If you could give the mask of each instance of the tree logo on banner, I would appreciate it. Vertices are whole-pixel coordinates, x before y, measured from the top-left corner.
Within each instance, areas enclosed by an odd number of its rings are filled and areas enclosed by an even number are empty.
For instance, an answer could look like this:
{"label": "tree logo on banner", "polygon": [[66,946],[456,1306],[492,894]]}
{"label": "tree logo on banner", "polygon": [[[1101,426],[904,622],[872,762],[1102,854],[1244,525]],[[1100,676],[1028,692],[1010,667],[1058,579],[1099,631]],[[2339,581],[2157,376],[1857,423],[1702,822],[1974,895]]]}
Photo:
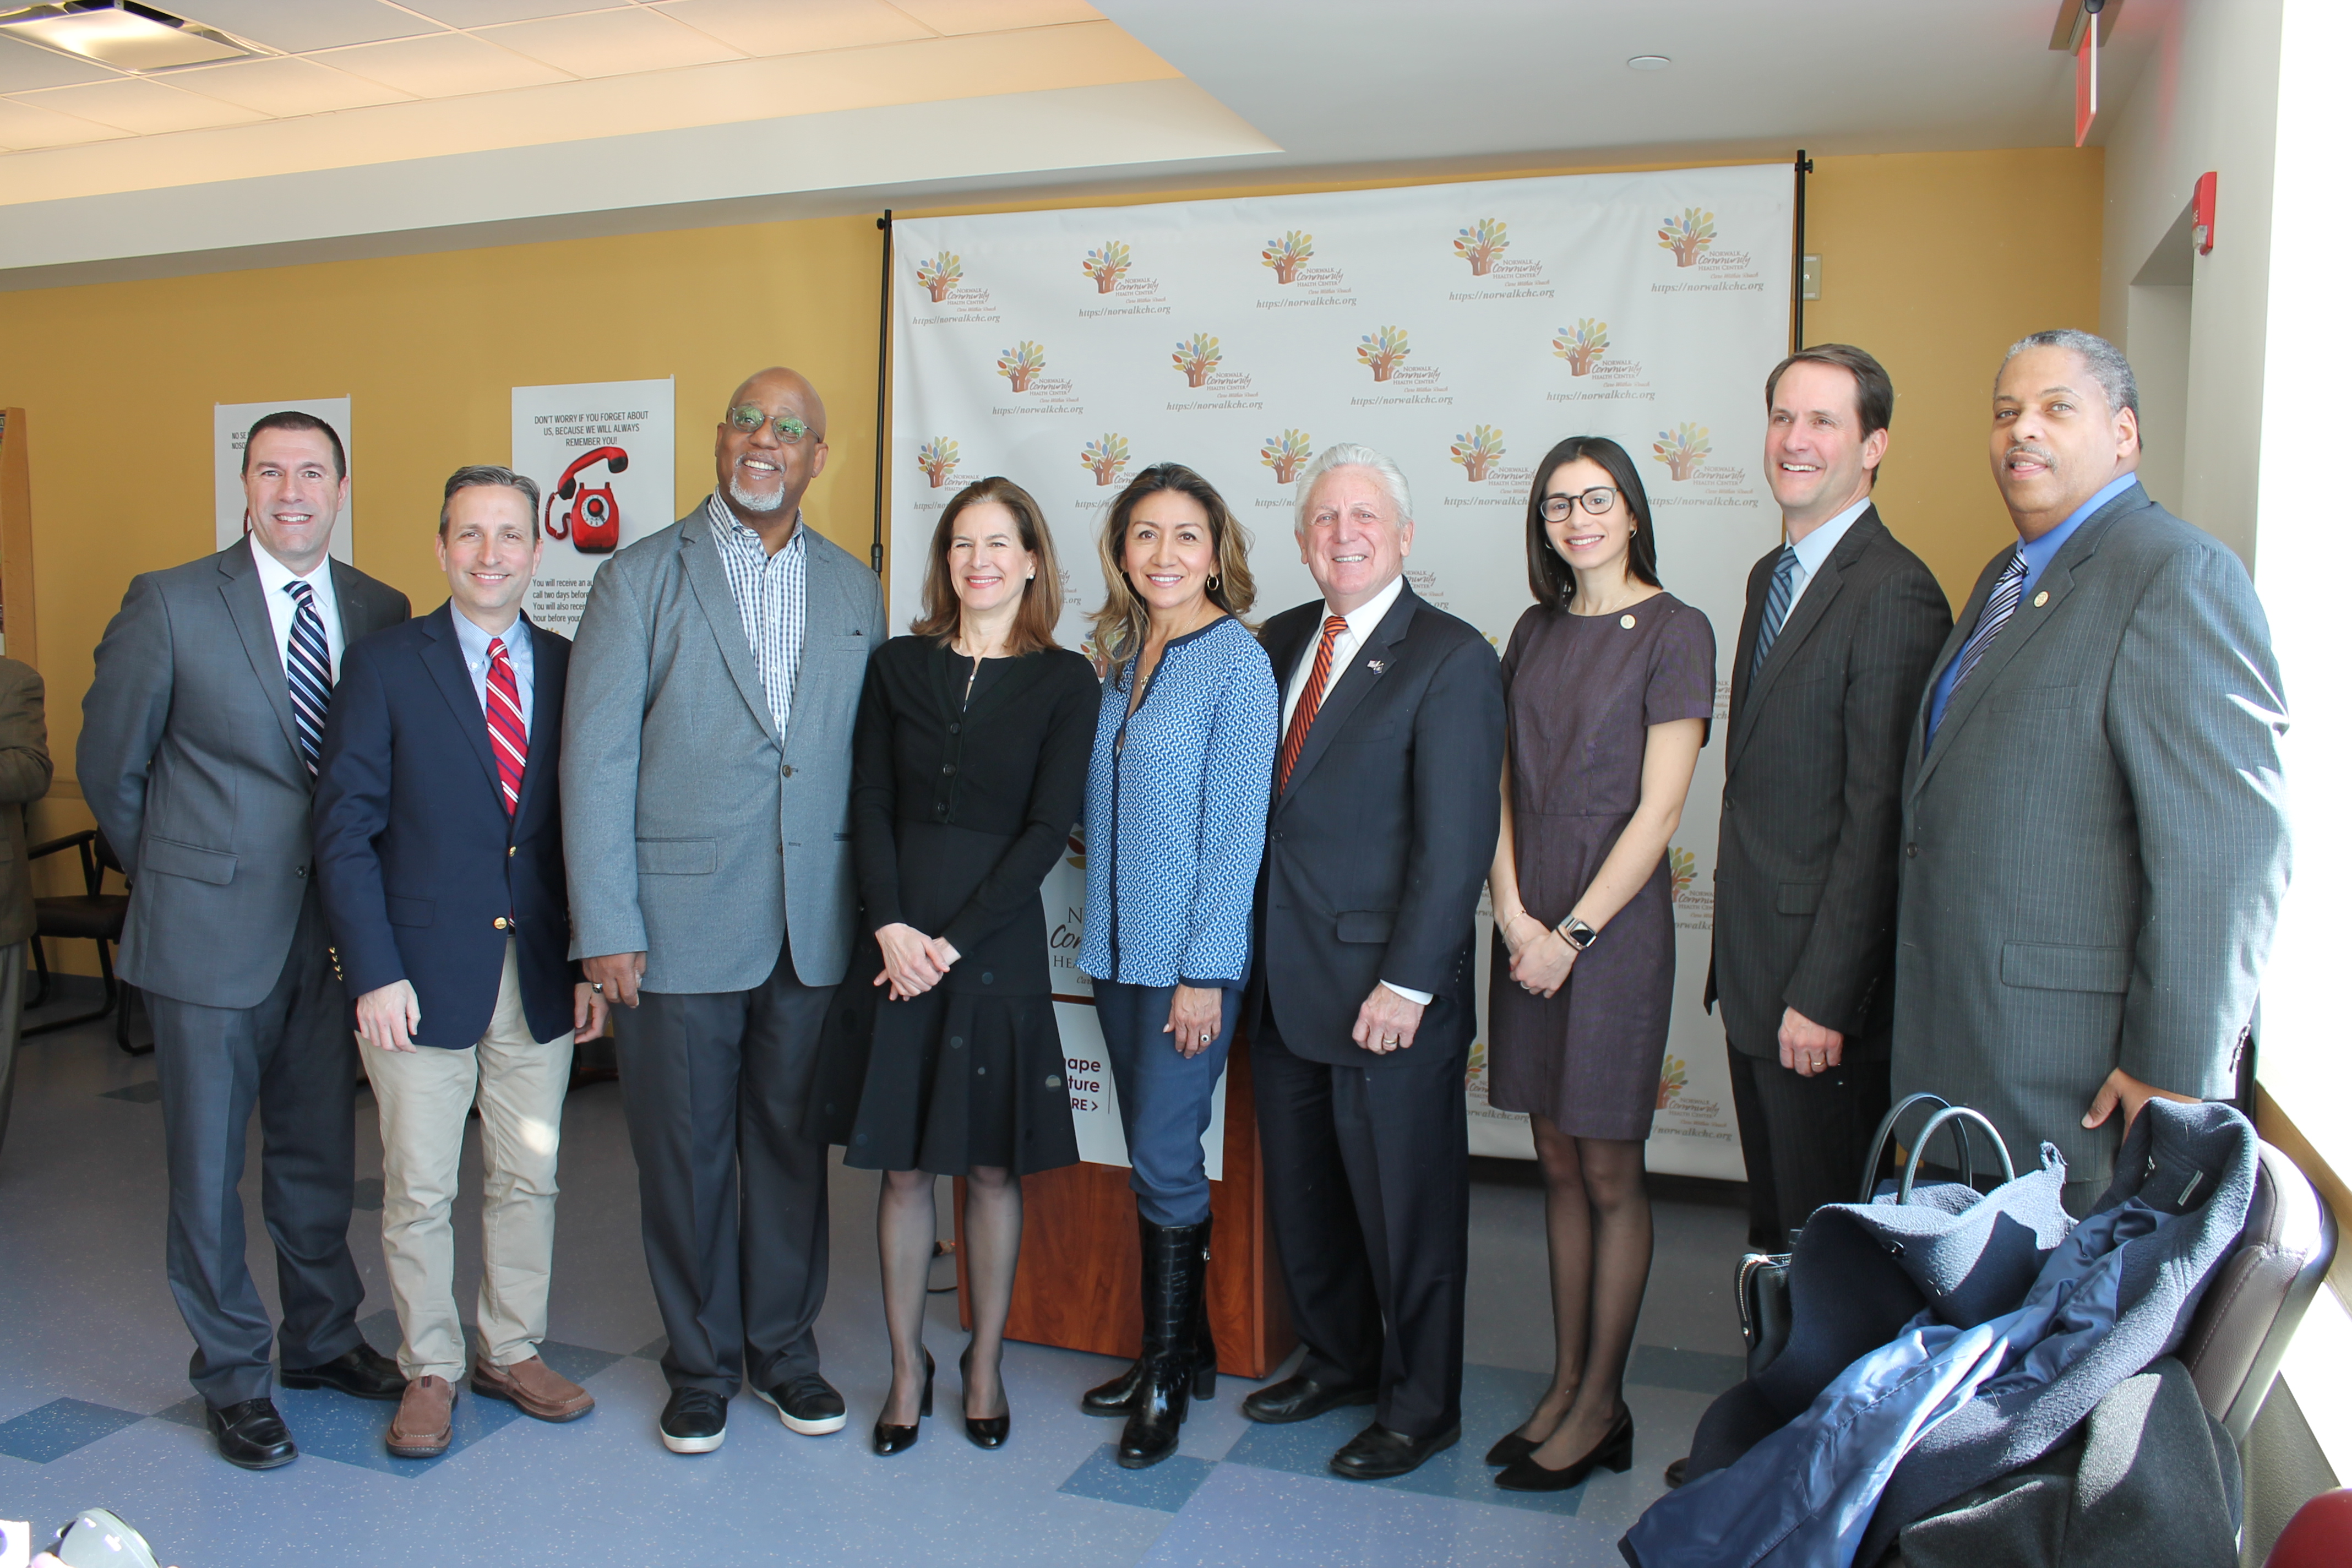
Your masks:
{"label": "tree logo on banner", "polygon": [[1278,239],[1270,239],[1262,254],[1262,265],[1275,270],[1276,284],[1286,285],[1294,282],[1300,268],[1314,255],[1311,234],[1291,229]]}
{"label": "tree logo on banner", "polygon": [[1003,351],[996,363],[998,374],[1009,379],[1012,390],[1016,393],[1026,392],[1046,363],[1044,349],[1036,342],[1023,339],[1016,347]]}
{"label": "tree logo on banner", "polygon": [[1095,280],[1099,293],[1108,294],[1114,291],[1119,280],[1131,268],[1131,254],[1128,246],[1116,240],[1107,240],[1099,249],[1087,251],[1081,270]]}
{"label": "tree logo on banner", "polygon": [[1695,879],[1696,868],[1695,856],[1690,850],[1674,847],[1669,852],[1668,862],[1671,881],[1670,900],[1679,900]]}
{"label": "tree logo on banner", "polygon": [[1574,328],[1562,326],[1551,343],[1553,353],[1568,362],[1573,376],[1588,375],[1609,346],[1608,323],[1591,318],[1582,318]]}
{"label": "tree logo on banner", "polygon": [[1485,480],[1496,460],[1505,454],[1501,431],[1496,427],[1482,424],[1475,426],[1472,432],[1456,436],[1450,450],[1453,461],[1465,467],[1469,480],[1475,483]]}
{"label": "tree logo on banner", "polygon": [[1686,421],[1675,430],[1659,432],[1653,449],[1654,458],[1668,465],[1670,480],[1680,482],[1690,479],[1698,465],[1711,451],[1708,428]]}
{"label": "tree logo on banner", "polygon": [[917,465],[929,478],[930,489],[943,488],[948,479],[959,465],[959,444],[953,440],[943,437],[936,437],[919,448],[916,459]]}
{"label": "tree logo on banner", "polygon": [[929,291],[933,303],[942,302],[962,279],[961,259],[952,253],[942,250],[940,254],[919,264],[916,274],[917,281]]}
{"label": "tree logo on banner", "polygon": [[1080,463],[1095,475],[1097,486],[1108,486],[1114,483],[1118,474],[1129,463],[1129,446],[1124,437],[1116,433],[1105,433],[1101,437],[1086,445],[1080,452]]}
{"label": "tree logo on banner", "polygon": [[1468,262],[1474,278],[1488,275],[1494,262],[1509,246],[1506,222],[1496,219],[1481,219],[1475,226],[1460,229],[1454,242],[1454,252]]}
{"label": "tree logo on banner", "polygon": [[1655,1107],[1659,1110],[1665,1110],[1687,1086],[1687,1063],[1680,1058],[1668,1054],[1663,1061]]}
{"label": "tree logo on banner", "polygon": [[1277,484],[1294,484],[1300,469],[1311,457],[1311,442],[1307,433],[1296,429],[1286,429],[1279,437],[1267,437],[1260,454],[1261,464],[1273,469]]}
{"label": "tree logo on banner", "polygon": [[1370,368],[1375,383],[1385,383],[1391,379],[1396,368],[1410,353],[1405,328],[1383,325],[1375,335],[1366,335],[1360,339],[1357,355],[1360,361]]}
{"label": "tree logo on banner", "polygon": [[1189,387],[1201,388],[1209,375],[1222,361],[1222,353],[1218,339],[1205,333],[1196,333],[1189,341],[1179,340],[1173,358],[1173,367],[1186,376]]}
{"label": "tree logo on banner", "polygon": [[1659,232],[1659,247],[1673,251],[1677,268],[1688,268],[1696,264],[1701,253],[1710,247],[1716,237],[1714,215],[1694,206],[1686,208],[1679,218],[1669,216]]}

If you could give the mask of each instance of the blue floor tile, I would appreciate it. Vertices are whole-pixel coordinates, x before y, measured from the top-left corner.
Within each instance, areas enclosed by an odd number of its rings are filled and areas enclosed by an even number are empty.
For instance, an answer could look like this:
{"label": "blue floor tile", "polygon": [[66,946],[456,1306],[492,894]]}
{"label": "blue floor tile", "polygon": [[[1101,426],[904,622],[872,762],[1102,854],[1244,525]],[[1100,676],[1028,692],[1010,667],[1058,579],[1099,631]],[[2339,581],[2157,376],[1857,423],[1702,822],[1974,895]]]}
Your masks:
{"label": "blue floor tile", "polygon": [[58,1398],[0,1425],[0,1454],[37,1464],[48,1464],[144,1419],[138,1414],[72,1398]]}
{"label": "blue floor tile", "polygon": [[548,1366],[562,1376],[575,1383],[582,1384],[625,1357],[617,1353],[548,1340],[542,1342],[539,1348],[541,1357]]}
{"label": "blue floor tile", "polygon": [[1626,1383],[1709,1394],[1718,1394],[1747,1378],[1747,1364],[1744,1356],[1641,1344],[1635,1347],[1628,1366]]}
{"label": "blue floor tile", "polygon": [[1057,1489],[1062,1493],[1176,1513],[1190,1500],[1216,1467],[1213,1462],[1179,1453],[1146,1469],[1126,1469],[1117,1464],[1115,1445],[1106,1444],[1092,1454]]}
{"label": "blue floor tile", "polygon": [[393,1458],[384,1447],[384,1434],[399,1406],[390,1402],[362,1401],[329,1390],[303,1391],[277,1390],[274,1398],[302,1455],[325,1459],[414,1480],[458,1457],[473,1445],[522,1416],[512,1404],[471,1395],[461,1388],[452,1414],[452,1440],[446,1453],[430,1460]]}
{"label": "blue floor tile", "polygon": [[641,1346],[631,1353],[634,1357],[657,1362],[668,1348],[668,1341],[666,1333]]}

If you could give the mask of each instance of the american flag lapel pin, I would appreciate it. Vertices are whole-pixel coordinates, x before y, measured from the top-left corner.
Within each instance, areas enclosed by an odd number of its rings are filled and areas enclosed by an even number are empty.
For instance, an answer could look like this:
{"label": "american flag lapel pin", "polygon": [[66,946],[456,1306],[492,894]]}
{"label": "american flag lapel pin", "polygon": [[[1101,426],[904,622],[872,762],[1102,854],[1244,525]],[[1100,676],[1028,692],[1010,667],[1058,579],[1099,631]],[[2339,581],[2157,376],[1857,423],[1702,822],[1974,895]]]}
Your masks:
{"label": "american flag lapel pin", "polygon": [[1387,663],[1383,660],[1372,659],[1367,660],[1366,667],[1374,676],[1384,672]]}

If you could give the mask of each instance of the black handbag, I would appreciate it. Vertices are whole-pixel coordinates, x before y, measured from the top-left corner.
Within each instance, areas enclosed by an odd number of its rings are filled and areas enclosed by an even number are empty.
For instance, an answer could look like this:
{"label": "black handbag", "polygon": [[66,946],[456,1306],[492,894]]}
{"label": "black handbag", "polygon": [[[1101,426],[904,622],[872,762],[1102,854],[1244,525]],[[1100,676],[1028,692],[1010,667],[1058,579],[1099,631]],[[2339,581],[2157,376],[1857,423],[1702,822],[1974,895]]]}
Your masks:
{"label": "black handbag", "polygon": [[[1891,1109],[1880,1123],[1864,1172],[1858,1202],[1865,1204],[1889,1197],[1897,1204],[1910,1203],[1923,1154],[1935,1133],[1949,1123],[1958,1150],[1961,1184],[1974,1185],[1972,1123],[1982,1128],[1997,1156],[2004,1183],[2016,1179],[2013,1163],[2001,1137],[1988,1118],[1971,1108],[1954,1106],[1936,1095],[1916,1092]],[[1759,1375],[1784,1350],[1793,1323],[1789,1273],[1792,1252],[1767,1253],[1750,1251],[1742,1256],[1736,1268],[1735,1287],[1750,1379]],[[1882,1182],[1878,1173],[1888,1142],[1902,1114],[1924,1101],[1938,1108],[1930,1115],[1913,1143],[1897,1180]]]}

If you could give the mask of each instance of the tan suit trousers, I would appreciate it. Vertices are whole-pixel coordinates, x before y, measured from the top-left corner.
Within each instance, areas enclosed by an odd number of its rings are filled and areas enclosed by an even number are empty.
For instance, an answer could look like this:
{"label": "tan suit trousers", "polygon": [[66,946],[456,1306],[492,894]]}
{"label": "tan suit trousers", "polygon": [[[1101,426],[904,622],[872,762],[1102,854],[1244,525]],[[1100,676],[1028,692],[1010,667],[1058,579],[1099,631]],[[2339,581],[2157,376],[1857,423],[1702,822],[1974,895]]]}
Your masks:
{"label": "tan suit trousers", "polygon": [[509,939],[496,1007],[488,1031],[473,1047],[388,1052],[362,1041],[359,1047],[377,1102],[384,1156],[383,1239],[390,1286],[403,1331],[398,1363],[411,1381],[430,1373],[458,1382],[466,1373],[466,1343],[455,1298],[451,1209],[457,1189],[468,1108],[478,1104],[481,1122],[484,1272],[476,1313],[482,1353],[501,1367],[534,1357],[545,1334],[554,1228],[561,1118],[574,1047],[570,1031],[544,1043],[532,1039],[521,1003],[515,945]]}

